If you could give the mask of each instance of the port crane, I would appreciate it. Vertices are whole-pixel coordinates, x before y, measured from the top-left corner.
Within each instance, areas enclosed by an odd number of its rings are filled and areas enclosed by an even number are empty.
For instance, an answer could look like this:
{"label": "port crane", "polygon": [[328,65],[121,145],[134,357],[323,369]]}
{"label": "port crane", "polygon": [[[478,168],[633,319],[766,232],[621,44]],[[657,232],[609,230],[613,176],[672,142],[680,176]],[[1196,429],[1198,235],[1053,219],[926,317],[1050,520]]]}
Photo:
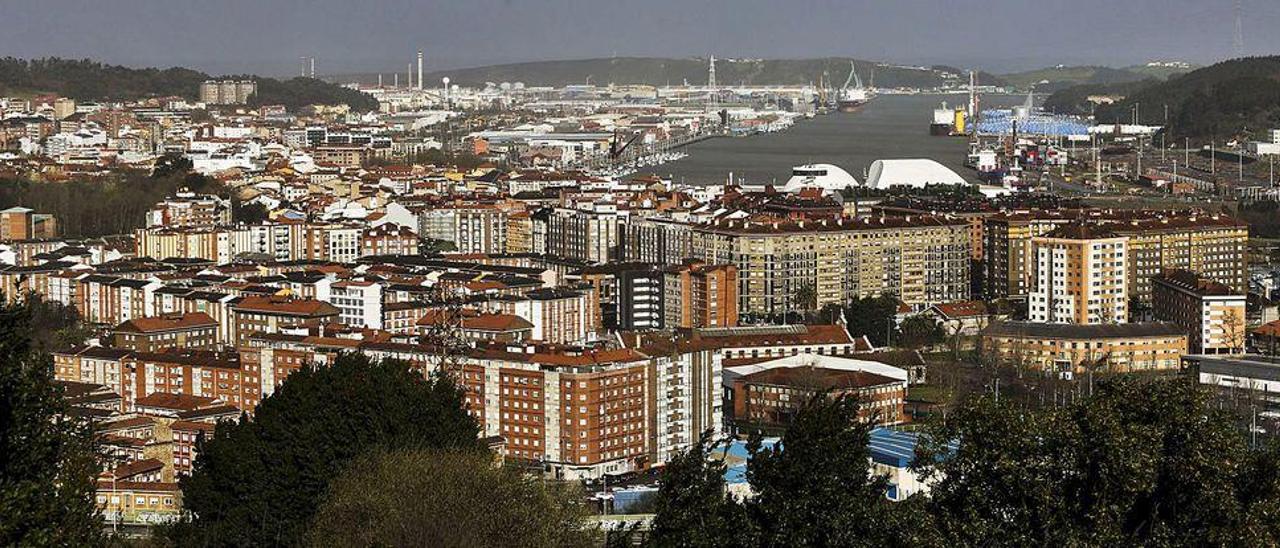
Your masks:
{"label": "port crane", "polygon": [[617,160],[628,147],[644,135],[643,131],[634,132],[625,142],[621,142],[619,133],[615,130],[613,139],[610,144],[610,148],[609,155],[612,160]]}

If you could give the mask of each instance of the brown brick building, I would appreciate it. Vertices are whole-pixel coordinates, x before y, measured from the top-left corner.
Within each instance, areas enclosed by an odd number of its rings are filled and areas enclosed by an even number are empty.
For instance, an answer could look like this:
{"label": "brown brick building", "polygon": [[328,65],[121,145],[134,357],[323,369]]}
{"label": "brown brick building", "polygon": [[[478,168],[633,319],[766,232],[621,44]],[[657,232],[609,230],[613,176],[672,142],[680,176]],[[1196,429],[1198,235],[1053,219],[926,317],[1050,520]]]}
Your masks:
{"label": "brown brick building", "polygon": [[732,265],[711,265],[695,260],[690,260],[681,265],[670,267],[664,272],[664,328],[732,327],[738,324],[738,285],[737,268]]}
{"label": "brown brick building", "polygon": [[113,331],[112,340],[115,347],[129,350],[145,352],[157,352],[169,348],[211,350],[218,346],[217,333],[218,323],[207,314],[200,312],[192,312],[131,319],[120,324]]}

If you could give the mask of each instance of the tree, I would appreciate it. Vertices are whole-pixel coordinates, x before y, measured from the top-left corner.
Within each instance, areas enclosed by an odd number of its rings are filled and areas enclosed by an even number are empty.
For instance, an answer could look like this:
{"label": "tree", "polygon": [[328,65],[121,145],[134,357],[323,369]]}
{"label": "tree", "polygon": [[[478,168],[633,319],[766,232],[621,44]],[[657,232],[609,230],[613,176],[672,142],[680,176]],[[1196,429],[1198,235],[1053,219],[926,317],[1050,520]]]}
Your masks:
{"label": "tree", "polygon": [[859,403],[854,396],[816,393],[803,404],[777,445],[765,448],[759,435],[754,435],[748,446],[751,457],[747,467],[747,478],[756,495],[745,504],[758,535],[758,544],[769,546],[879,546],[909,543],[907,530],[885,496],[888,485],[886,478],[871,473],[869,455],[871,423],[859,415]]}
{"label": "tree", "polygon": [[329,367],[310,367],[290,375],[275,393],[261,401],[252,419],[243,416],[237,423],[221,423],[211,439],[201,444],[192,475],[181,479],[185,508],[191,512],[191,521],[176,525],[169,533],[170,539],[182,546],[241,545],[296,545],[302,542],[329,482],[354,458],[375,447],[411,450],[436,448],[477,449],[477,426],[463,408],[462,392],[448,376],[426,377],[403,362],[392,360],[373,362],[361,355],[343,354]]}
{"label": "tree", "polygon": [[372,452],[356,459],[332,484],[327,496],[317,513],[307,540],[311,546],[462,547],[480,546],[543,547],[597,546],[596,532],[587,525],[588,510],[579,490],[563,482],[543,482],[512,467],[495,466],[494,457],[487,451],[400,450]]}
{"label": "tree", "polygon": [[900,346],[911,349],[919,349],[923,347],[935,345],[943,342],[945,337],[942,327],[934,319],[924,316],[918,315],[904,319],[900,327],[900,334],[898,341]]}
{"label": "tree", "polygon": [[59,388],[54,384],[52,358],[33,347],[31,335],[31,308],[17,305],[2,305],[0,309],[0,544],[7,546],[86,546],[103,544],[102,521],[95,508],[94,495],[98,465],[95,457],[90,423],[72,416]]}
{"label": "tree", "polygon": [[895,506],[886,499],[887,480],[871,472],[869,454],[871,422],[861,416],[856,398],[820,392],[802,402],[778,444],[766,448],[759,434],[753,436],[747,447],[750,458],[746,468],[746,476],[754,496],[741,503],[725,493],[726,464],[713,456],[716,446],[705,433],[694,446],[664,467],[650,541],[657,546],[849,546],[927,544],[925,521],[915,501],[906,506]]}
{"label": "tree", "polygon": [[457,248],[455,243],[447,240],[443,240],[426,237],[419,237],[420,246],[419,251],[421,255],[435,255],[448,252],[456,252]]}
{"label": "tree", "polygon": [[796,288],[794,295],[795,300],[793,304],[803,312],[807,312],[817,308],[817,295],[815,286],[811,281],[801,282]]}
{"label": "tree", "polygon": [[845,317],[850,334],[856,337],[866,335],[873,344],[880,346],[884,346],[889,344],[892,331],[896,328],[895,321],[898,305],[897,299],[889,296],[866,298],[856,297],[847,304]]}
{"label": "tree", "polygon": [[1222,318],[1223,330],[1223,340],[1228,346],[1231,353],[1241,353],[1245,351],[1247,333],[1246,330],[1246,321],[1244,317],[1237,308],[1230,308],[1223,314]]}
{"label": "tree", "polygon": [[1134,380],[1126,376],[1100,383],[1094,395],[1062,408],[1028,410],[1009,402],[982,397],[967,404],[925,435],[920,454],[921,470],[935,480],[927,507],[945,544],[960,545],[1269,545],[1278,541],[1273,513],[1280,503],[1278,449],[1251,450],[1227,413],[1211,406],[1207,390],[1183,379]]}
{"label": "tree", "polygon": [[153,177],[144,172],[131,170],[116,170],[104,180],[74,180],[56,183],[49,183],[28,179],[0,179],[0,207],[22,206],[56,215],[60,232],[66,237],[79,238],[131,233],[145,223],[145,214],[154,204],[182,188],[189,188],[192,192],[226,194],[219,182],[211,178],[184,171],[179,165],[161,169],[163,176]]}
{"label": "tree", "polygon": [[176,153],[167,153],[156,159],[153,166],[151,177],[157,179],[168,178],[176,175],[185,175],[193,169],[193,162],[182,154]]}
{"label": "tree", "polygon": [[233,220],[238,223],[255,224],[259,224],[269,219],[270,213],[266,206],[259,202],[246,203],[237,199],[233,201]]}
{"label": "tree", "polygon": [[719,445],[711,441],[711,432],[702,433],[697,443],[671,460],[663,469],[655,502],[655,515],[649,539],[654,546],[712,547],[719,546],[743,546],[753,544],[754,534],[743,507],[726,492],[726,465],[723,459],[711,458]]}

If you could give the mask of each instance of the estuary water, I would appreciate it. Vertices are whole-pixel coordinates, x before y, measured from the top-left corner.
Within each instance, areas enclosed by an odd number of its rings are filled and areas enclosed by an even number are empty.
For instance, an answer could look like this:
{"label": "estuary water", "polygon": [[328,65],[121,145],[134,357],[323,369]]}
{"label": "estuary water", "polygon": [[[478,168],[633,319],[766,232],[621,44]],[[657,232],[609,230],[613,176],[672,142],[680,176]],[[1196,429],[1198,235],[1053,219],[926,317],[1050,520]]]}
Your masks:
{"label": "estuary water", "polygon": [[[724,183],[732,171],[735,180],[751,184],[786,183],[793,166],[809,163],[829,163],[842,167],[861,182],[872,162],[878,159],[911,158],[930,158],[942,163],[967,179],[976,180],[973,171],[963,166],[968,149],[967,140],[961,137],[934,137],[928,131],[933,112],[944,100],[951,106],[962,104],[968,99],[964,94],[921,94],[917,95],[879,95],[857,113],[832,113],[801,121],[783,132],[736,138],[716,138],[696,143],[684,149],[688,156],[680,160],[642,170],[670,177],[676,182],[707,185]],[[1004,107],[1022,103],[1022,98],[1013,96],[982,96],[982,108]]]}

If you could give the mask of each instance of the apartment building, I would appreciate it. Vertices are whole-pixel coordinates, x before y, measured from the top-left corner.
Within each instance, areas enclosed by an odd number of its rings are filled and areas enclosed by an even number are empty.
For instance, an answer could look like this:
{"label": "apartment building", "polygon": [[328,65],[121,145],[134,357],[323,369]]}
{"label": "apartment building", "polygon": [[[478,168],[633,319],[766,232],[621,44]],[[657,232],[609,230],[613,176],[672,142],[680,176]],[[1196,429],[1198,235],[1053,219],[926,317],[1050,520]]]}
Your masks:
{"label": "apartment building", "polygon": [[663,273],[657,268],[649,267],[634,267],[619,271],[616,275],[616,315],[612,327],[623,330],[648,329],[660,329],[664,327],[663,294]]}
{"label": "apartment building", "polygon": [[741,315],[766,315],[798,310],[803,304],[797,298],[804,288],[812,288],[818,308],[828,304],[842,304],[854,297],[894,296],[914,308],[923,309],[930,304],[969,298],[969,229],[967,221],[942,217],[905,216],[866,219],[772,220],[730,219],[694,228],[692,256],[711,264],[729,264],[737,268],[739,309]]}
{"label": "apartment building", "polygon": [[229,263],[233,257],[233,249],[231,245],[231,235],[228,230],[209,227],[197,227],[177,228],[161,226],[135,229],[136,255],[142,257],[149,257],[161,259],[173,258],[203,259],[219,264]]}
{"label": "apartment building", "polygon": [[56,380],[100,384],[108,387],[121,397],[121,412],[139,412],[144,398],[160,394],[216,399],[243,411],[251,412],[263,396],[262,378],[254,364],[243,365],[236,354],[197,350],[167,350],[163,352],[141,352],[123,349],[83,346],[53,353]]}
{"label": "apartment building", "polygon": [[[419,233],[426,237],[453,243],[457,251],[463,253],[500,253],[509,252],[508,231],[511,225],[506,211],[494,205],[484,204],[455,205],[436,207],[422,210],[418,215]],[[521,225],[517,230],[517,238],[524,240],[515,242],[517,248],[528,248],[528,231],[519,229],[528,227]],[[522,214],[524,220],[528,221],[528,214]]]}
{"label": "apartment building", "polygon": [[1083,373],[1089,371],[1125,372],[1176,369],[1188,348],[1188,338],[1183,328],[1175,324],[1162,322],[1115,324],[1062,324],[1030,322],[996,321],[982,331],[982,347],[1001,363],[1021,368],[1070,374]]}
{"label": "apartment building", "polygon": [[199,194],[183,189],[177,192],[175,196],[157,203],[145,214],[146,227],[218,226],[230,224],[232,220],[232,209],[230,200],[215,195]]}
{"label": "apartment building", "polygon": [[1224,284],[1237,294],[1247,293],[1247,247],[1249,232],[1247,223],[1225,215],[1196,213],[1115,223],[1107,226],[1117,234],[1128,238],[1130,295],[1143,303],[1152,303],[1152,277],[1168,270],[1185,270]]}
{"label": "apartment building", "polygon": [[200,101],[208,105],[242,105],[247,103],[250,97],[256,93],[257,89],[256,82],[251,80],[238,81],[232,80],[208,80],[201,83],[199,90]]}
{"label": "apartment building", "polygon": [[983,279],[985,296],[990,299],[1029,296],[1032,287],[1036,258],[1032,245],[1032,238],[1042,235],[1070,222],[1070,217],[1053,212],[1043,213],[1020,212],[993,215],[985,218],[983,233],[984,243],[982,247],[984,272]]}
{"label": "apartment building", "polygon": [[203,312],[193,312],[134,318],[117,325],[113,330],[111,339],[114,347],[139,352],[157,352],[167,348],[214,350],[218,345],[218,322]]}
{"label": "apartment building", "polygon": [[233,334],[232,339],[237,346],[244,344],[249,336],[257,332],[276,333],[282,328],[299,325],[313,325],[338,321],[341,314],[340,310],[328,302],[311,299],[298,299],[276,296],[247,296],[233,302],[230,306]]}
{"label": "apartment building", "polygon": [[80,279],[76,292],[76,307],[84,322],[113,325],[117,325],[135,318],[142,318],[153,315],[155,292],[164,286],[160,281],[94,274]]}
{"label": "apartment building", "polygon": [[1248,225],[1230,216],[1190,211],[1125,211],[1091,210],[1086,211],[1043,211],[1006,213],[990,216],[985,220],[983,253],[985,296],[990,299],[1028,296],[1032,287],[1036,259],[1032,249],[1032,239],[1070,223],[1082,223],[1100,226],[1119,236],[1127,237],[1127,294],[1145,305],[1151,302],[1151,277],[1169,269],[1188,270],[1223,283],[1242,293],[1247,283],[1246,253],[1248,237]]}
{"label": "apartment building", "polygon": [[68,261],[51,261],[40,264],[24,266],[0,266],[0,292],[6,302],[15,302],[23,299],[26,294],[33,293],[43,296],[51,295],[51,287],[59,286],[62,279],[61,274],[76,264]]}
{"label": "apartment building", "polygon": [[1246,295],[1235,291],[1227,285],[1184,270],[1170,270],[1152,278],[1152,307],[1155,317],[1159,320],[1171,322],[1182,327],[1189,338],[1189,351],[1194,354],[1232,354],[1244,352],[1246,337]]}
{"label": "apartment building", "polygon": [[362,328],[384,329],[384,316],[383,311],[384,305],[383,284],[371,281],[357,281],[353,280],[336,282],[332,284],[328,302],[339,310],[338,321],[347,326]]}
{"label": "apartment building", "polygon": [[324,252],[323,258],[330,261],[345,263],[355,263],[361,255],[362,250],[361,239],[364,229],[360,226],[333,225],[320,228]]}
{"label": "apartment building", "polygon": [[530,214],[524,211],[518,211],[508,215],[505,229],[507,234],[505,252],[514,254],[521,253],[533,253],[533,223]]}
{"label": "apartment building", "polygon": [[1029,300],[1028,317],[1032,322],[1088,324],[1107,324],[1124,323],[1128,320],[1127,265],[1127,238],[1094,226],[1082,224],[1069,224],[1032,239],[1032,246],[1035,257],[1035,279]]}
{"label": "apartment building", "polygon": [[711,265],[695,260],[686,260],[682,265],[669,267],[663,272],[664,328],[677,328],[733,327],[738,324],[738,283],[737,268],[731,264],[723,265]]}
{"label": "apartment building", "polygon": [[[458,374],[468,412],[480,423],[482,436],[502,435],[506,441],[502,451],[505,458],[541,463],[550,476],[567,479],[583,479],[640,470],[666,462],[693,443],[703,430],[720,427],[722,417],[721,354],[712,347],[667,338],[665,344],[592,351],[575,351],[543,345],[517,345],[493,346],[464,355]],[[332,342],[315,337],[259,336],[241,351],[243,361],[256,361],[264,372],[284,354],[299,362],[327,363],[334,354]],[[379,359],[396,357],[431,372],[440,362],[435,349],[426,346],[361,341],[348,349]]]}
{"label": "apartment building", "polygon": [[364,230],[360,235],[361,256],[386,255],[419,255],[419,235],[409,228],[392,223],[386,223]]}
{"label": "apartment building", "polygon": [[618,227],[618,249],[616,260],[626,262],[642,262],[663,265],[677,265],[691,256],[693,226],[689,223],[668,219],[640,216],[629,216],[621,220]]}
{"label": "apartment building", "polygon": [[0,241],[8,241],[56,238],[58,234],[56,218],[50,214],[40,214],[28,208],[14,206],[0,211]]}
{"label": "apartment building", "polygon": [[595,291],[589,288],[576,289],[562,287],[558,288],[545,288],[527,292],[519,297],[503,296],[493,299],[482,305],[492,312],[520,316],[533,324],[533,339],[544,342],[562,344],[576,343],[592,338],[600,327],[599,301]]}
{"label": "apartment building", "polygon": [[[576,208],[567,208],[561,207],[553,209],[546,218],[545,229],[545,253],[558,257],[585,261],[593,263],[606,263],[615,257],[618,238],[619,213],[616,204],[608,202],[584,202]],[[538,247],[535,243],[535,253]]]}

